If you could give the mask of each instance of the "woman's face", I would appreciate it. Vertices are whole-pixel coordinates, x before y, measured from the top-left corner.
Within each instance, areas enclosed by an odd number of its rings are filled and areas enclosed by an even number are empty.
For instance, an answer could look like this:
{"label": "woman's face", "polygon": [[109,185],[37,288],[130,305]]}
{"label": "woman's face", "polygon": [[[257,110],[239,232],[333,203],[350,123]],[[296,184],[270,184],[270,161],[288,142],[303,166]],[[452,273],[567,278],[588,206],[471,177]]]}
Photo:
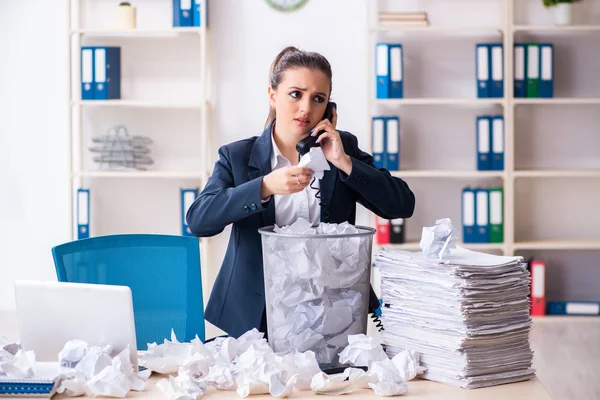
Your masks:
{"label": "woman's face", "polygon": [[326,75],[319,70],[304,68],[293,68],[285,71],[281,82],[276,91],[269,87],[269,96],[271,107],[276,110],[276,127],[278,134],[294,136],[299,140],[307,136],[315,125],[322,120],[329,97],[330,82]]}

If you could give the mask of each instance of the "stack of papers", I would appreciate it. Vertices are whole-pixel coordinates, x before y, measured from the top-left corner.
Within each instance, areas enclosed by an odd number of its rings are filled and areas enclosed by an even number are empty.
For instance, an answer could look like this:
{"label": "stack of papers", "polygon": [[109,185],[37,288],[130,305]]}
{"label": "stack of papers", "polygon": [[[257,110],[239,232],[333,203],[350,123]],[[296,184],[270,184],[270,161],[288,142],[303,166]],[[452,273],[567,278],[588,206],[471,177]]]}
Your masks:
{"label": "stack of papers", "polygon": [[382,335],[387,354],[391,357],[403,350],[416,351],[421,354],[420,364],[427,369],[422,378],[472,389],[526,380],[534,377],[534,371],[531,367],[533,356],[529,342],[531,322],[528,299],[530,276],[522,257],[504,257],[475,252],[458,247],[442,259],[425,257],[423,253],[383,249],[375,256],[375,265],[381,272],[382,317],[384,329]]}

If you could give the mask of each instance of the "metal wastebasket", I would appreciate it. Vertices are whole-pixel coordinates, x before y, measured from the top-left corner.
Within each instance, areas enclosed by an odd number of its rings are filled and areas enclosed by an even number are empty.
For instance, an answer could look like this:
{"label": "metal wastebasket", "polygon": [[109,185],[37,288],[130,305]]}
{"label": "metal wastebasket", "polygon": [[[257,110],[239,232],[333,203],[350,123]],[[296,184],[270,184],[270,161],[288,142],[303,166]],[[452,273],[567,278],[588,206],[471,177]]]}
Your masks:
{"label": "metal wastebasket", "polygon": [[331,233],[297,234],[276,232],[274,225],[258,229],[262,239],[268,341],[274,352],[301,351],[314,350],[319,366],[323,369],[341,367],[338,354],[348,345],[348,335],[367,333],[371,270],[372,241],[375,229],[368,227],[347,225],[344,233]]}

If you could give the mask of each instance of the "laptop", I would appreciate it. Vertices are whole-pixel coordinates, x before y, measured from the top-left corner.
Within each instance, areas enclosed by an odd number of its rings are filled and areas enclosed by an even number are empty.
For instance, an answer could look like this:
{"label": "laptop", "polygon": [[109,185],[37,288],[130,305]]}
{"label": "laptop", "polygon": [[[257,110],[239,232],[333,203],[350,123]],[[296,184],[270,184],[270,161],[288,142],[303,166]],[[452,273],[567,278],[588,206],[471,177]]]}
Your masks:
{"label": "laptop", "polygon": [[85,341],[90,345],[111,345],[114,350],[113,357],[129,346],[134,371],[138,372],[138,360],[132,294],[130,288],[126,286],[94,284],[19,280],[14,283],[19,335],[22,350],[33,350],[37,361],[59,361],[58,354],[69,340],[77,339]]}

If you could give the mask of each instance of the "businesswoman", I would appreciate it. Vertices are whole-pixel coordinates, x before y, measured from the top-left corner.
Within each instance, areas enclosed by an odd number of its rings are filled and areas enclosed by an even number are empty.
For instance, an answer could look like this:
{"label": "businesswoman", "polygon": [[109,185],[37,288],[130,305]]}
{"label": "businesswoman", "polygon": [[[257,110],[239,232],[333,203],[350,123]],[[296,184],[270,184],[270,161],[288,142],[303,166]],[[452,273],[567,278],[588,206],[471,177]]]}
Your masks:
{"label": "businesswoman", "polygon": [[[356,202],[385,219],[408,218],[414,213],[415,201],[413,193],[404,181],[391,175],[387,170],[375,168],[372,157],[358,148],[357,138],[350,133],[336,130],[337,112],[330,121],[323,118],[332,91],[332,73],[330,64],[322,55],[287,47],[280,52],[272,63],[268,91],[270,112],[263,134],[227,144],[219,149],[219,157],[207,185],[189,209],[186,217],[189,228],[198,237],[212,236],[222,232],[227,225],[233,224],[228,247],[205,312],[205,318],[234,338],[255,327],[266,334],[265,301],[261,239],[258,228],[271,225],[289,225],[301,217],[316,225],[321,222],[340,223],[344,222],[355,223]],[[298,166],[297,142],[311,134],[325,130],[318,140],[330,167],[321,180],[312,183],[312,170]],[[319,189],[321,200],[315,197]]]}

